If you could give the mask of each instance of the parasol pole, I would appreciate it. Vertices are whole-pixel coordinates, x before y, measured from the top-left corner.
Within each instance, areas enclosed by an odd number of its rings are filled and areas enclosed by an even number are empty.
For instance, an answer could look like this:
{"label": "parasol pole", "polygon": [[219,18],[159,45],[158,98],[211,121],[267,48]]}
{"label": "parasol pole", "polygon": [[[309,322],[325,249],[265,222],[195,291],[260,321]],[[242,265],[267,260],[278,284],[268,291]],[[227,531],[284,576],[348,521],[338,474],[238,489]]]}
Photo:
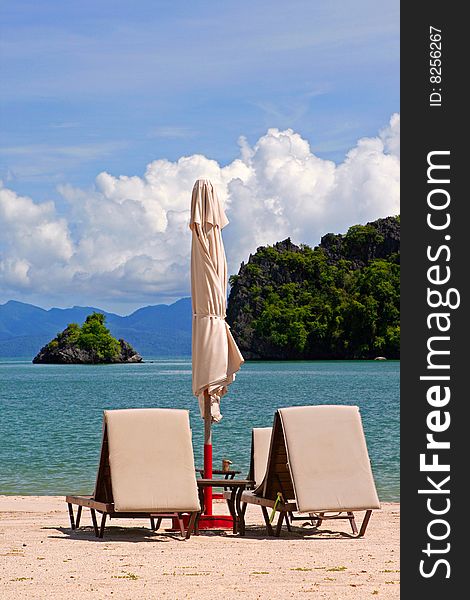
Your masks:
{"label": "parasol pole", "polygon": [[[211,409],[211,400],[207,388],[204,392],[204,479],[212,479],[213,475],[212,466],[212,448],[211,425],[212,420]],[[212,515],[212,487],[206,487],[204,491],[205,507],[205,515]]]}

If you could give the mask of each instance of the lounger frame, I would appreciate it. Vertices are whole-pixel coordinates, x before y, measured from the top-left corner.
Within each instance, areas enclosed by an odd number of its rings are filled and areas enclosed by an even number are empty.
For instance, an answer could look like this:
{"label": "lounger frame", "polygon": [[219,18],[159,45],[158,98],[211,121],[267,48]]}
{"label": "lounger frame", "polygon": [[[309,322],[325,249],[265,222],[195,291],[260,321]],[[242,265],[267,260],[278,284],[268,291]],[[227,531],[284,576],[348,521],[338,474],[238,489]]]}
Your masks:
{"label": "lounger frame", "polygon": [[[66,500],[68,507],[71,529],[75,530],[79,528],[83,508],[89,508],[96,537],[103,538],[107,519],[126,518],[150,519],[150,528],[154,531],[158,530],[163,518],[173,518],[177,520],[183,537],[189,539],[192,532],[198,533],[197,518],[200,511],[186,512],[168,510],[163,513],[153,512],[119,512],[115,511],[111,481],[111,472],[109,462],[109,453],[107,427],[105,422],[103,432],[100,459],[97,476],[94,495],[67,495]],[[189,524],[185,534],[183,514],[190,514]],[[99,527],[96,513],[102,514]],[[78,505],[76,516],[74,517],[73,506]]]}
{"label": "lounger frame", "polygon": [[[291,521],[302,517],[293,517],[293,512],[298,511],[291,474],[288,465],[288,459],[281,419],[279,414],[276,410],[273,426],[266,474],[262,483],[255,491],[242,493],[239,504],[238,517],[238,530],[241,536],[245,535],[245,516],[247,504],[253,504],[261,507],[268,535],[280,536],[284,521],[287,528],[291,532]],[[372,509],[367,509],[359,530],[358,530],[353,511],[345,510],[339,513],[331,514],[326,510],[308,514],[313,523],[318,527],[326,520],[349,520],[353,536],[359,538],[364,536],[372,513]],[[271,524],[268,509],[274,510],[274,506],[279,514],[275,530]],[[253,471],[253,454],[250,463],[250,471]],[[283,500],[277,498],[279,492]]]}

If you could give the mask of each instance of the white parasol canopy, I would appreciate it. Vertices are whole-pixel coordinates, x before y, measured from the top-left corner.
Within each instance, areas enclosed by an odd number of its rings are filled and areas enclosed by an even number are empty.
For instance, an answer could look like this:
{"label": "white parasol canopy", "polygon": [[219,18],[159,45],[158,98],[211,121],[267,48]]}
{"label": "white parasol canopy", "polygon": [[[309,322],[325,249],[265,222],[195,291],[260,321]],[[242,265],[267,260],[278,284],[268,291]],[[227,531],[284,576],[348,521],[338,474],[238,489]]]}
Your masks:
{"label": "white parasol canopy", "polygon": [[193,392],[198,398],[202,416],[205,417],[205,398],[210,397],[210,405],[211,421],[218,422],[222,417],[220,410],[220,399],[227,391],[227,386],[231,383],[244,360],[225,321],[227,288],[227,263],[221,233],[222,228],[228,224],[228,220],[217,196],[216,190],[208,179],[198,179],[194,185],[192,195],[190,227],[192,232],[191,274],[192,307],[193,311],[192,328],[192,384]]}

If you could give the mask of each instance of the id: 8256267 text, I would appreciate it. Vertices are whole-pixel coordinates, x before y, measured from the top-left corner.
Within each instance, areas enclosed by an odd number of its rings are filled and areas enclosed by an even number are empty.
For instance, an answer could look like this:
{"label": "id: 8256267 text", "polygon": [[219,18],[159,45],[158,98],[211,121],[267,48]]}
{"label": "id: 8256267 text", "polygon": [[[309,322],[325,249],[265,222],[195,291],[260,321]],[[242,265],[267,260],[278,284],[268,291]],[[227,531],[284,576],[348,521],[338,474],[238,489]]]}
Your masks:
{"label": "id: 8256267 text", "polygon": [[442,30],[430,25],[429,30],[429,82],[431,86],[431,90],[429,96],[429,105],[432,107],[440,107],[442,104],[442,58]]}

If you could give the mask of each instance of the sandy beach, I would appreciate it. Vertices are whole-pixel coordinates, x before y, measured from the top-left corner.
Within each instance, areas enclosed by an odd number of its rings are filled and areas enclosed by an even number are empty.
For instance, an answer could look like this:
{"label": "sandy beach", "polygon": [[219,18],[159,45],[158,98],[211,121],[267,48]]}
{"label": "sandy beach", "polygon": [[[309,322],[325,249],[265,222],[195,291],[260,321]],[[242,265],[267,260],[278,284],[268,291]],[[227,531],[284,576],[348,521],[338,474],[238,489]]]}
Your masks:
{"label": "sandy beach", "polygon": [[[147,520],[114,520],[106,530],[104,540],[94,538],[89,511],[83,511],[81,530],[71,532],[64,497],[0,496],[0,597],[4,599],[55,599],[116,598],[120,600],[168,598],[174,600],[207,598],[281,600],[293,598],[359,599],[370,598],[399,599],[399,503],[384,503],[381,511],[374,512],[364,539],[351,539],[345,536],[349,531],[347,522],[330,521],[317,530],[298,521],[291,534],[284,530],[280,539],[268,538],[263,530],[261,511],[250,505],[247,512],[247,535],[243,539],[229,532],[217,533],[203,532],[187,541],[172,533],[149,531]],[[215,506],[219,513],[226,513],[224,503],[220,500]]]}

